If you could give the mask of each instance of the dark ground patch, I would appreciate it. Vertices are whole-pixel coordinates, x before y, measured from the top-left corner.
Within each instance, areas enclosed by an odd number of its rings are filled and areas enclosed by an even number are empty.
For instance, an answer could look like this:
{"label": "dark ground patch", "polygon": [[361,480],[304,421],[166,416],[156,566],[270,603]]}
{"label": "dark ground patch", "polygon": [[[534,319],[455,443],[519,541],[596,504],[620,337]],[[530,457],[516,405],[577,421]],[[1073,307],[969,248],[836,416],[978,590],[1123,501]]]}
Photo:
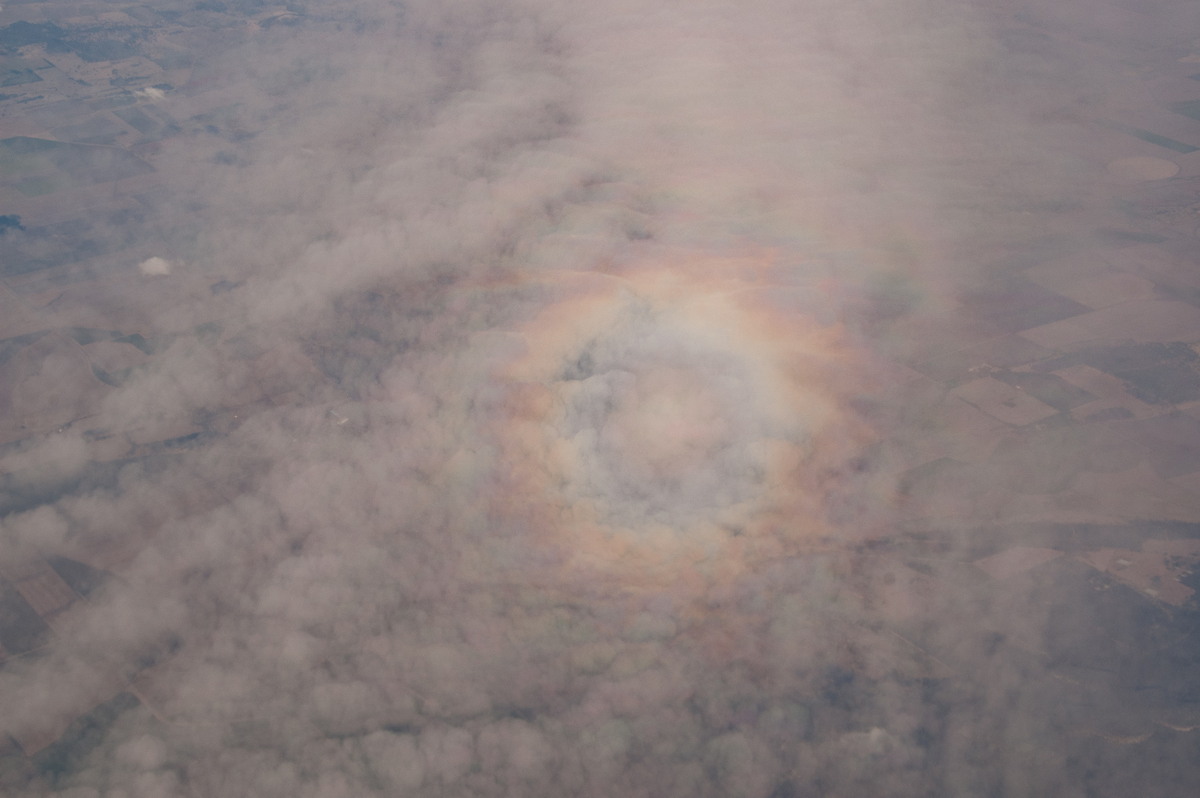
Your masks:
{"label": "dark ground patch", "polygon": [[108,577],[107,572],[69,558],[56,556],[49,556],[47,561],[51,568],[79,595],[86,597],[95,591]]}
{"label": "dark ground patch", "polygon": [[20,654],[36,649],[48,641],[51,632],[48,626],[10,582],[0,577],[0,645],[11,654]]}
{"label": "dark ground patch", "polygon": [[53,780],[76,771],[81,764],[103,741],[108,732],[122,714],[140,706],[138,699],[131,693],[123,692],[74,721],[60,739],[33,757],[33,764],[41,773]]}
{"label": "dark ground patch", "polygon": [[1002,332],[1013,333],[1091,311],[1089,307],[1047,289],[1023,277],[1011,277],[993,281],[977,288],[962,297],[961,301],[970,316],[989,322]]}

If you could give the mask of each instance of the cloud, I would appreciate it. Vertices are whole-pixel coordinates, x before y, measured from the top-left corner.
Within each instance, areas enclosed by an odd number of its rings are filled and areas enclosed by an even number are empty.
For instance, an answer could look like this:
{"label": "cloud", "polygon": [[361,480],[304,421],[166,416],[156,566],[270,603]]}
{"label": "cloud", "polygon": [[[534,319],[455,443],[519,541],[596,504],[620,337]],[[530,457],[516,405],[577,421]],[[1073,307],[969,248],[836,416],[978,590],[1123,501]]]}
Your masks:
{"label": "cloud", "polygon": [[[1122,674],[1143,673],[1146,662],[1097,640],[1137,640],[1153,611],[1093,610],[1095,575],[1079,555],[1077,527],[1109,463],[1105,443],[1133,432],[1107,425],[1096,440],[1040,434],[1088,391],[1009,369],[1059,352],[1015,335],[1028,324],[1001,314],[1010,305],[1050,314],[1075,299],[1049,297],[1013,263],[1096,246],[1096,228],[1109,222],[1110,160],[1075,144],[1121,55],[1101,55],[1061,26],[1081,24],[1072,11],[962,6],[927,0],[403,4],[350,1],[242,22],[227,51],[197,49],[186,86],[148,90],[162,111],[190,121],[156,145],[159,192],[122,261],[132,280],[88,299],[69,287],[38,295],[58,337],[18,354],[28,377],[3,400],[34,428],[3,459],[0,575],[34,603],[58,578],[73,601],[44,615],[53,643],[7,660],[0,675],[4,725],[22,752],[0,783],[28,795],[803,795],[1071,794],[1092,767],[1111,773],[1103,748],[1191,721],[1163,701],[1138,703]],[[20,569],[65,560],[112,573],[90,593],[66,579]],[[1196,520],[1180,491],[1147,499],[1173,520]],[[1131,757],[1129,770],[1149,779],[1166,756]],[[1089,22],[1089,35],[1125,42],[1108,21]],[[1185,690],[1173,674],[1151,674],[1165,696]],[[1166,455],[1144,465],[1176,477]]]}
{"label": "cloud", "polygon": [[155,256],[147,259],[141,262],[138,267],[142,274],[149,276],[164,275],[170,274],[173,265],[167,260],[163,258]]}

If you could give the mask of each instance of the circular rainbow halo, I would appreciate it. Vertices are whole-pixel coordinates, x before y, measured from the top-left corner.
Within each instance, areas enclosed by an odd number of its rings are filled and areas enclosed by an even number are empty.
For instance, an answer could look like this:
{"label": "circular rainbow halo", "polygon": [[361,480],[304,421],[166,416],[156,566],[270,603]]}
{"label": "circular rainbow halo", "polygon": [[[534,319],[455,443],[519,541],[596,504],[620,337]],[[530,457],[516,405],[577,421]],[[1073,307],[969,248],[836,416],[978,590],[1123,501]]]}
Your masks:
{"label": "circular rainbow halo", "polygon": [[587,576],[651,586],[733,577],[754,563],[810,547],[827,534],[823,506],[830,481],[864,441],[865,427],[844,405],[855,374],[852,353],[835,327],[823,327],[778,300],[791,289],[770,279],[771,259],[700,256],[687,252],[620,269],[555,276],[547,290],[552,299],[519,331],[523,350],[497,370],[505,401],[488,429],[500,461],[490,497],[493,516],[522,527],[533,544],[555,551],[570,579]]}

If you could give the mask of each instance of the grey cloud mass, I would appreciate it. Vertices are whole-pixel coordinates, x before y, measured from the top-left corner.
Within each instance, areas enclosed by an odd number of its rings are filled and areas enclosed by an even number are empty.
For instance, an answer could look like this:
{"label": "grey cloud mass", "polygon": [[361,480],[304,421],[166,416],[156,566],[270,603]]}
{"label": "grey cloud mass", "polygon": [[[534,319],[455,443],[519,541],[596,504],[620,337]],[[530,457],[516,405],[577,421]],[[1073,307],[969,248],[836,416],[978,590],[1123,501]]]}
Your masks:
{"label": "grey cloud mass", "polygon": [[1195,253],[1200,98],[1200,10],[1187,2],[869,0],[381,2],[167,2],[132,4],[8,3],[1,8],[0,178],[0,690],[0,794],[68,798],[466,796],[1183,796],[1195,791],[1200,735],[1195,564],[1200,558],[1200,315]]}

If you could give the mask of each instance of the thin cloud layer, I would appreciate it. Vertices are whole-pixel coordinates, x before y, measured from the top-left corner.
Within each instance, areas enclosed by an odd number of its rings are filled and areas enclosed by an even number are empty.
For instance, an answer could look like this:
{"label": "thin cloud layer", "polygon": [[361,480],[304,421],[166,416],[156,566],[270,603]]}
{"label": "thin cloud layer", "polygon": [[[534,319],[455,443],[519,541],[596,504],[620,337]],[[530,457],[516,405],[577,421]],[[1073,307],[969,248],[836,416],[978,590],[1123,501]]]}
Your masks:
{"label": "thin cloud layer", "polygon": [[[1111,217],[1104,159],[1073,144],[1092,103],[1133,102],[1107,82],[1119,54],[1093,52],[1097,36],[1120,50],[1117,23],[1098,17],[1076,49],[1032,31],[1081,21],[925,0],[568,5],[532,0],[504,3],[341,3],[255,20],[229,49],[195,63],[190,86],[143,97],[173,115],[208,121],[160,145],[158,194],[121,291],[97,300],[67,287],[51,313],[82,305],[127,335],[81,346],[109,345],[108,391],[87,403],[87,422],[49,431],[4,460],[8,512],[0,521],[0,572],[9,578],[38,556],[93,563],[115,574],[55,620],[53,645],[4,663],[0,691],[7,731],[19,743],[62,731],[77,715],[102,705],[26,768],[0,772],[13,794],[72,796],[487,796],[1116,795],[1156,768],[1161,783],[1187,778],[1191,717],[1168,699],[1187,691],[1166,675],[1163,696],[1134,703],[1126,675],[1145,664],[1127,651],[1096,651],[1096,635],[1128,639],[1150,619],[1092,596],[1091,568],[1076,560],[1051,574],[1034,568],[1072,549],[1030,519],[1100,523],[1045,486],[1067,459],[1102,481],[1106,433],[1063,433],[1062,447],[1000,434],[1042,412],[1029,383],[962,381],[947,412],[944,387],[917,375],[1008,322],[982,313],[964,323],[960,309],[1020,260],[1092,246]],[[1108,759],[1151,724],[1175,724],[1160,757]],[[75,364],[45,356],[38,394],[75,397]],[[1177,521],[1196,521],[1195,509],[1177,495],[1157,496]],[[944,413],[974,414],[957,431]]]}

